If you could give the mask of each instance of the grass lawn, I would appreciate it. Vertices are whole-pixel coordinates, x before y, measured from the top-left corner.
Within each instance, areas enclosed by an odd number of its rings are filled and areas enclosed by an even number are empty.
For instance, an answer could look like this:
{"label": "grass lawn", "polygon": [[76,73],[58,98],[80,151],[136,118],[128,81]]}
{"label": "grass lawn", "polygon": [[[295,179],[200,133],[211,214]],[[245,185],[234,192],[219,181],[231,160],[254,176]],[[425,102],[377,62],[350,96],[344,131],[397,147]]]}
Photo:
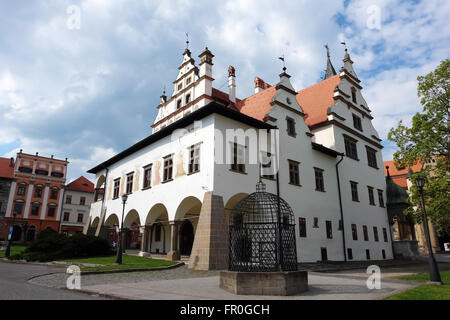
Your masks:
{"label": "grass lawn", "polygon": [[[450,300],[450,271],[440,271],[442,282],[445,284],[441,286],[437,285],[425,284],[420,286],[395,295],[389,297],[384,300]],[[429,273],[423,273],[417,274],[393,277],[394,279],[416,281],[421,282],[425,282],[429,281]]]}
{"label": "grass lawn", "polygon": [[115,265],[116,256],[106,257],[102,257],[79,259],[71,259],[65,261],[75,264],[97,264],[103,266],[89,267],[81,267],[81,271],[104,271],[124,269],[149,269],[157,267],[163,267],[170,266],[176,264],[176,262],[135,256],[130,256],[124,254],[122,260],[122,265]]}
{"label": "grass lawn", "polygon": [[[12,256],[16,254],[20,253],[26,249],[26,246],[18,246],[13,245],[10,249],[10,255]],[[5,256],[5,250],[0,250],[0,258],[4,258]]]}

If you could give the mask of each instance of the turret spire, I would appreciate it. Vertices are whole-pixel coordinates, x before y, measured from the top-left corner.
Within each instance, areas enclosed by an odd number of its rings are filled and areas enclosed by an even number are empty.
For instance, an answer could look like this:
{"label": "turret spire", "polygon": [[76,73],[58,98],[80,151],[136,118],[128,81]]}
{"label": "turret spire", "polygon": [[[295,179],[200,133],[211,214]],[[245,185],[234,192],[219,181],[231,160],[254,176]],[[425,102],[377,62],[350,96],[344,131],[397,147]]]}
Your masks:
{"label": "turret spire", "polygon": [[325,45],[325,47],[327,51],[327,65],[326,72],[324,78],[324,80],[330,78],[335,75],[337,74],[331,62],[329,49],[328,45]]}

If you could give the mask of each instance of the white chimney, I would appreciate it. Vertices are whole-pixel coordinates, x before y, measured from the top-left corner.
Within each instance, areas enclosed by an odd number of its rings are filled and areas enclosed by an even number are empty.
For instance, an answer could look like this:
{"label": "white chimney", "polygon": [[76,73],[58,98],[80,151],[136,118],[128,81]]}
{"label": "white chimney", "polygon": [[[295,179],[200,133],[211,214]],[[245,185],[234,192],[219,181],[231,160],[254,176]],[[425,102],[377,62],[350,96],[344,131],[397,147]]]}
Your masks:
{"label": "white chimney", "polygon": [[228,70],[229,76],[228,80],[229,94],[229,99],[232,103],[236,103],[236,88],[235,73],[235,69],[233,66],[229,66]]}

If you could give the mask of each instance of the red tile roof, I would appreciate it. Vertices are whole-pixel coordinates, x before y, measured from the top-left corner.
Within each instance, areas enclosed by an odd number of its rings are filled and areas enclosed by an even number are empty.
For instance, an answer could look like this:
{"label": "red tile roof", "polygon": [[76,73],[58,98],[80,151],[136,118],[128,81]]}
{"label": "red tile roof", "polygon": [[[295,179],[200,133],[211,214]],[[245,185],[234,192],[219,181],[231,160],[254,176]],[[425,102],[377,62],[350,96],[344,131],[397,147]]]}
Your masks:
{"label": "red tile roof", "polygon": [[67,185],[67,190],[84,192],[93,193],[94,193],[94,184],[89,180],[83,176],[82,176]]}
{"label": "red tile roof", "polygon": [[0,178],[7,178],[12,179],[14,176],[14,167],[10,167],[10,159],[6,158],[0,158]]}
{"label": "red tile roof", "polygon": [[[334,91],[336,87],[340,82],[339,74],[320,82],[305,89],[298,92],[297,96],[297,100],[302,109],[305,114],[305,121],[308,126],[310,126],[327,120],[327,109],[334,104]],[[271,106],[270,104],[276,93],[276,87],[272,86],[243,100],[236,104],[239,111],[247,115],[262,121],[267,113],[270,112]]]}
{"label": "red tile roof", "polygon": [[272,100],[276,93],[276,87],[270,87],[264,90],[249,97],[243,100],[236,104],[236,106],[240,112],[256,119],[263,121],[266,114],[270,112],[271,106],[270,104]]}
{"label": "red tile roof", "polygon": [[340,78],[339,74],[334,76],[302,90],[297,94],[297,100],[306,116],[305,121],[308,126],[311,126],[326,121],[328,117],[327,110],[329,107],[334,105],[334,91],[340,82]]}
{"label": "red tile roof", "polygon": [[[387,173],[386,166],[389,166],[389,172],[392,178],[393,177],[403,175],[407,175],[409,171],[409,168],[407,168],[397,169],[394,163],[394,161],[385,161],[384,164],[384,171],[387,177]],[[414,173],[419,172],[421,171],[423,166],[422,163],[418,163],[414,165],[411,168]]]}
{"label": "red tile roof", "polygon": [[[212,96],[215,101],[221,104],[223,104],[232,109],[236,110],[235,106],[230,102],[229,98],[229,94],[214,88],[212,88]],[[236,99],[236,104],[238,104],[241,100],[237,98]]]}

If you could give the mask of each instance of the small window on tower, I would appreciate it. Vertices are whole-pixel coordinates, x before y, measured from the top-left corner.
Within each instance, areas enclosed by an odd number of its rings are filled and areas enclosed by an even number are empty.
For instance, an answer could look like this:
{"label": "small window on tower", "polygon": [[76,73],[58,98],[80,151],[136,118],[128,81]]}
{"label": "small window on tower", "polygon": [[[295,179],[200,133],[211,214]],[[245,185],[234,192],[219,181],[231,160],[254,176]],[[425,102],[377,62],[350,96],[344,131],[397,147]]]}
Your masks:
{"label": "small window on tower", "polygon": [[362,122],[360,117],[354,114],[352,114],[353,118],[353,122],[354,128],[359,129],[357,130],[363,131],[362,126]]}
{"label": "small window on tower", "polygon": [[191,77],[190,77],[188,78],[187,78],[186,82],[186,86],[190,84],[191,82]]}
{"label": "small window on tower", "polygon": [[178,90],[181,90],[183,88],[183,84],[181,82],[178,86]]}
{"label": "small window on tower", "polygon": [[180,109],[182,106],[182,101],[180,98],[177,102],[177,109]]}
{"label": "small window on tower", "polygon": [[188,94],[187,93],[186,97],[185,101],[186,99],[186,104],[190,103],[191,101],[191,96],[192,95]]}
{"label": "small window on tower", "polygon": [[355,103],[357,103],[356,96],[356,89],[354,88],[351,89],[352,97],[352,101]]}

